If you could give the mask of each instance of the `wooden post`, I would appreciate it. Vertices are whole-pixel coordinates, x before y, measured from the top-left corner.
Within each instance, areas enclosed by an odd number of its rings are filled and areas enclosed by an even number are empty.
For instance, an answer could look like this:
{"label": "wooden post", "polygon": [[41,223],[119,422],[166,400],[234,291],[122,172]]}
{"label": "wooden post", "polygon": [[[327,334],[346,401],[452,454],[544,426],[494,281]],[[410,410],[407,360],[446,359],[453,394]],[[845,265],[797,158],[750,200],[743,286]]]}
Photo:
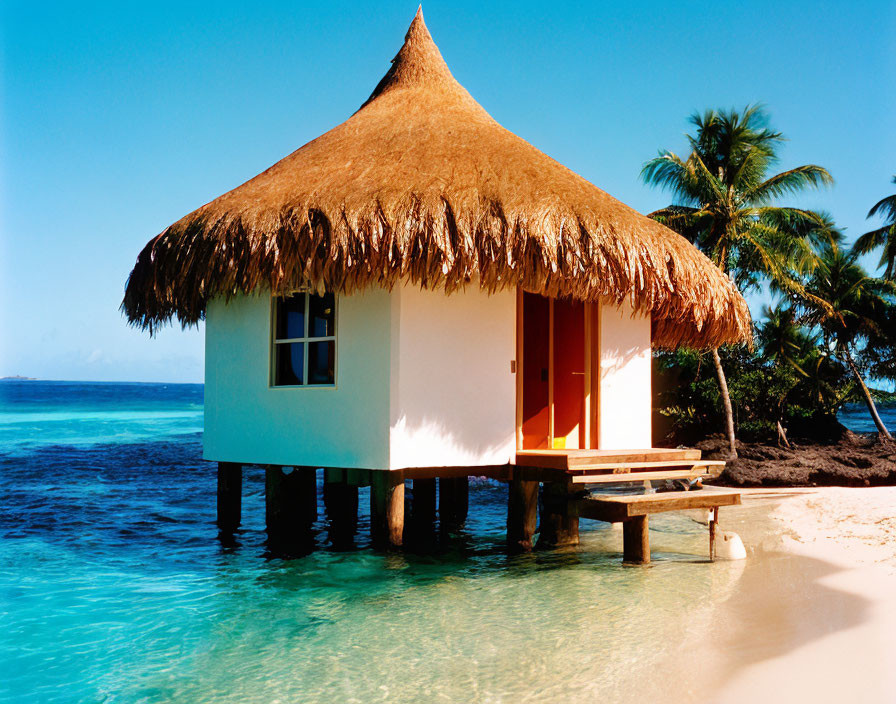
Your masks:
{"label": "wooden post", "polygon": [[507,527],[507,545],[513,551],[528,551],[532,549],[532,538],[536,530],[537,512],[538,482],[514,479],[509,482]]}
{"label": "wooden post", "polygon": [[421,529],[431,528],[435,524],[436,510],[436,481],[433,477],[425,479],[414,479],[412,486],[412,521],[415,526]]}
{"label": "wooden post", "polygon": [[468,476],[460,477],[443,477],[439,479],[439,513],[441,531],[456,531],[462,529],[468,514],[469,490]]}
{"label": "wooden post", "polygon": [[[436,526],[436,515],[437,487],[435,478],[415,478],[412,482],[412,493],[410,503],[410,527],[405,537],[405,545],[425,554],[431,553],[437,541]],[[409,506],[406,501],[406,511]]]}
{"label": "wooden post", "polygon": [[633,517],[623,521],[623,562],[633,564],[648,564],[650,560],[650,554],[648,530],[648,517],[644,515]]}
{"label": "wooden post", "polygon": [[317,492],[316,469],[304,467],[291,468],[273,465],[266,468],[265,496],[266,500],[266,523],[269,540],[273,544],[288,548],[299,543],[304,547],[312,541],[312,528],[317,516]]}
{"label": "wooden post", "polygon": [[217,474],[217,523],[219,530],[225,533],[234,533],[240,525],[241,519],[242,465],[228,462],[219,462]]}
{"label": "wooden post", "polygon": [[371,472],[371,536],[374,545],[378,547],[400,547],[403,541],[404,521],[404,479],[401,471],[380,470]]}
{"label": "wooden post", "polygon": [[572,510],[571,500],[574,492],[573,485],[562,482],[545,482],[542,487],[542,505],[541,526],[538,541],[538,547],[556,547],[574,545],[579,544],[579,517]]}
{"label": "wooden post", "polygon": [[710,560],[714,562],[715,556],[715,546],[716,530],[718,521],[719,511],[719,507],[713,507],[709,523],[709,546]]}
{"label": "wooden post", "polygon": [[331,545],[338,549],[353,547],[358,521],[358,487],[348,483],[346,470],[337,469],[326,469],[324,474],[323,497],[328,523],[328,535]]}

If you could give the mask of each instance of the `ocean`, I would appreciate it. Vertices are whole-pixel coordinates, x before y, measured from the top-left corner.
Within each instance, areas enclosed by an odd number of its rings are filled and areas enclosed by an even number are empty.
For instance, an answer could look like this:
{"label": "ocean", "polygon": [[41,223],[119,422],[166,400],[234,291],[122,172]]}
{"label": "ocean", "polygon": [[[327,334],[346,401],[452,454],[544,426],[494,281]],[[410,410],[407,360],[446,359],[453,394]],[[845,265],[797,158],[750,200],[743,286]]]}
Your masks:
{"label": "ocean", "polygon": [[[744,563],[705,563],[706,528],[686,516],[668,513],[651,520],[654,565],[648,570],[622,567],[620,532],[604,524],[582,522],[582,544],[576,548],[508,557],[503,547],[507,488],[494,482],[473,482],[466,530],[441,544],[436,554],[372,552],[367,543],[369,495],[362,489],[357,550],[336,552],[328,547],[322,506],[314,551],[303,558],[281,559],[268,553],[265,543],[262,471],[245,470],[242,527],[234,544],[220,542],[215,527],[215,466],[201,460],[203,386],[12,381],[0,383],[0,702],[212,702],[627,701],[644,694],[645,676],[673,658],[706,619],[713,604],[730,596]],[[849,408],[843,420],[857,431],[869,430],[860,408]],[[896,427],[896,409],[887,408],[887,420]]]}
{"label": "ocean", "polygon": [[[862,403],[846,404],[840,412],[838,417],[841,423],[853,432],[864,433],[876,433],[877,430],[870,416],[866,405]],[[878,411],[884,423],[892,434],[896,429],[896,403],[890,402],[885,404],[878,404]]]}

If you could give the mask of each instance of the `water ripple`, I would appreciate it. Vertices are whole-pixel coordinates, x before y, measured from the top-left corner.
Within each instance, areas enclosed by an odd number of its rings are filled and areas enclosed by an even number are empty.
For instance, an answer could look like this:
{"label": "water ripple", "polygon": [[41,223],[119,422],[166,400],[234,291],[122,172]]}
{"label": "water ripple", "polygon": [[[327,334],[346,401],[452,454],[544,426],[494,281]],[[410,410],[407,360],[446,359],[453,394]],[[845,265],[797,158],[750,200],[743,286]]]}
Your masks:
{"label": "water ripple", "polygon": [[[655,564],[649,571],[621,567],[619,532],[584,522],[581,548],[509,557],[503,549],[506,487],[488,482],[473,483],[468,529],[430,555],[376,553],[368,549],[368,492],[362,489],[358,549],[340,552],[329,550],[323,506],[315,530],[316,552],[291,560],[270,556],[265,545],[262,472],[246,470],[243,501],[244,523],[233,546],[221,545],[215,525],[215,471],[201,458],[201,437],[193,428],[202,389],[102,385],[99,389],[73,385],[18,392],[17,403],[32,415],[68,414],[70,441],[60,443],[56,432],[46,434],[47,442],[0,442],[0,664],[0,700],[12,702],[273,702],[564,701],[622,700],[624,692],[637,691],[635,673],[660,662],[683,641],[686,621],[696,619],[725,588],[728,566],[686,563],[687,556],[705,552],[705,534],[691,521],[668,516],[655,521]],[[104,436],[114,409],[137,409],[129,420],[122,410],[114,435]],[[142,435],[162,416],[166,431],[150,441]],[[0,433],[28,423],[5,423],[0,414]]]}

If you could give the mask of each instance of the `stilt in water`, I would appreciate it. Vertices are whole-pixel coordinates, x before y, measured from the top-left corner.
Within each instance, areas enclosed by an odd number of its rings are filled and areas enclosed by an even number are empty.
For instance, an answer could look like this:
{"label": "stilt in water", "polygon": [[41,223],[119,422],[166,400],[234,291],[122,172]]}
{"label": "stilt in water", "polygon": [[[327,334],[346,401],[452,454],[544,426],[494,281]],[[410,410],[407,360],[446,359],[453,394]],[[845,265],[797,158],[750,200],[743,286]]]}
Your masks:
{"label": "stilt in water", "polygon": [[233,534],[240,525],[241,517],[242,465],[228,462],[219,462],[217,476],[217,524],[220,531],[226,534]]}
{"label": "stilt in water", "polygon": [[345,470],[335,469],[327,469],[324,476],[323,497],[328,523],[328,535],[331,545],[337,549],[347,549],[353,547],[358,523],[358,487],[347,482]]}
{"label": "stilt in water", "polygon": [[514,479],[509,482],[507,529],[507,543],[509,549],[516,552],[532,550],[532,539],[536,529],[537,516],[538,482]]}
{"label": "stilt in water", "polygon": [[414,479],[412,485],[412,521],[415,526],[424,527],[434,525],[436,514],[436,479],[432,478],[427,479]]}
{"label": "stilt in water", "polygon": [[374,546],[381,548],[388,547],[400,547],[403,541],[404,523],[404,482],[402,472],[398,471],[382,470],[371,472],[371,535]]}
{"label": "stilt in water", "polygon": [[266,523],[269,546],[275,552],[287,554],[305,554],[314,548],[313,525],[317,517],[317,481],[315,469],[306,467],[285,467],[273,465],[266,468],[265,496],[266,500]]}
{"label": "stilt in water", "polygon": [[439,511],[440,527],[443,532],[454,532],[463,528],[468,514],[469,498],[469,479],[466,475],[461,477],[443,477],[439,479]]}
{"label": "stilt in water", "polygon": [[650,560],[650,553],[648,531],[648,517],[644,515],[633,517],[623,521],[623,562],[633,564],[648,564]]}
{"label": "stilt in water", "polygon": [[716,552],[715,546],[716,540],[716,533],[718,522],[719,508],[714,506],[711,510],[709,524],[709,549],[710,561],[714,561]]}
{"label": "stilt in water", "polygon": [[538,547],[554,547],[578,545],[579,541],[579,517],[571,510],[572,506],[573,490],[572,485],[560,482],[545,482],[542,488],[542,503],[541,526],[538,541]]}
{"label": "stilt in water", "polygon": [[409,528],[405,537],[405,544],[429,552],[434,548],[436,541],[436,502],[437,490],[435,478],[415,478],[412,482],[409,511],[410,509]]}

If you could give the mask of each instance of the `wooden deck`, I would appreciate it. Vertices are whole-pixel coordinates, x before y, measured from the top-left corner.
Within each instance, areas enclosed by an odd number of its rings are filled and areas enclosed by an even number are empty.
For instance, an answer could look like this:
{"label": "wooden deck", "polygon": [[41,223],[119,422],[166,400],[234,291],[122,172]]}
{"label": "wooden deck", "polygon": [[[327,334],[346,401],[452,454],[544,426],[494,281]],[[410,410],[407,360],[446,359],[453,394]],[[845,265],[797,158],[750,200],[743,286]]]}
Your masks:
{"label": "wooden deck", "polygon": [[662,512],[697,509],[708,509],[741,504],[740,493],[731,491],[704,491],[686,491],[627,496],[594,496],[574,501],[574,511],[579,517],[611,522],[622,522],[632,518]]}
{"label": "wooden deck", "polygon": [[592,496],[571,501],[570,511],[576,516],[610,522],[623,522],[623,561],[632,564],[646,564],[650,562],[650,552],[648,532],[648,515],[655,513],[695,509],[712,509],[709,525],[709,556],[712,561],[715,556],[715,536],[720,507],[741,504],[739,491],[694,491],[626,496]]}
{"label": "wooden deck", "polygon": [[685,465],[701,458],[701,450],[691,449],[675,449],[654,448],[648,449],[614,450],[584,449],[565,449],[519,450],[516,454],[516,465],[553,468],[569,471],[579,471],[610,466],[629,466],[633,463],[655,466],[657,462],[670,463],[679,466]]}
{"label": "wooden deck", "polygon": [[524,469],[554,473],[562,480],[575,484],[597,484],[636,481],[689,480],[715,478],[726,465],[723,461],[701,460],[701,451],[694,449],[676,449],[654,448],[627,450],[589,450],[567,449],[517,451],[516,456],[516,466],[519,474],[525,474]]}
{"label": "wooden deck", "polygon": [[[691,449],[587,450],[527,450],[516,454],[515,463],[491,466],[449,466],[383,470],[329,467],[324,470],[324,498],[331,542],[339,546],[352,544],[358,525],[358,487],[370,487],[371,514],[370,529],[374,545],[397,547],[403,543],[405,516],[405,481],[413,481],[411,500],[412,534],[432,531],[438,506],[439,529],[450,532],[462,526],[468,510],[468,476],[485,476],[508,483],[507,545],[512,551],[531,550],[538,525],[538,546],[555,547],[579,544],[579,518],[623,523],[625,562],[649,563],[647,518],[650,513],[706,507],[714,511],[710,527],[710,556],[719,507],[741,503],[738,493],[709,490],[628,496],[587,496],[587,485],[628,482],[641,485],[653,480],[706,478],[717,473],[725,463],[701,460],[699,451]],[[266,518],[269,540],[278,545],[293,541],[304,550],[317,517],[317,468],[264,465]],[[218,524],[223,537],[231,536],[241,523],[242,464],[218,462]]]}
{"label": "wooden deck", "polygon": [[351,469],[326,468],[327,476],[353,486],[370,486],[373,477],[383,472],[408,480],[447,478],[461,479],[472,476],[482,476],[501,481],[519,479],[524,481],[555,482],[579,485],[655,480],[708,478],[716,476],[724,466],[724,462],[700,459],[700,451],[692,449],[657,449],[628,450],[535,450],[517,451],[514,464],[483,466],[445,466],[408,468],[397,470]]}

